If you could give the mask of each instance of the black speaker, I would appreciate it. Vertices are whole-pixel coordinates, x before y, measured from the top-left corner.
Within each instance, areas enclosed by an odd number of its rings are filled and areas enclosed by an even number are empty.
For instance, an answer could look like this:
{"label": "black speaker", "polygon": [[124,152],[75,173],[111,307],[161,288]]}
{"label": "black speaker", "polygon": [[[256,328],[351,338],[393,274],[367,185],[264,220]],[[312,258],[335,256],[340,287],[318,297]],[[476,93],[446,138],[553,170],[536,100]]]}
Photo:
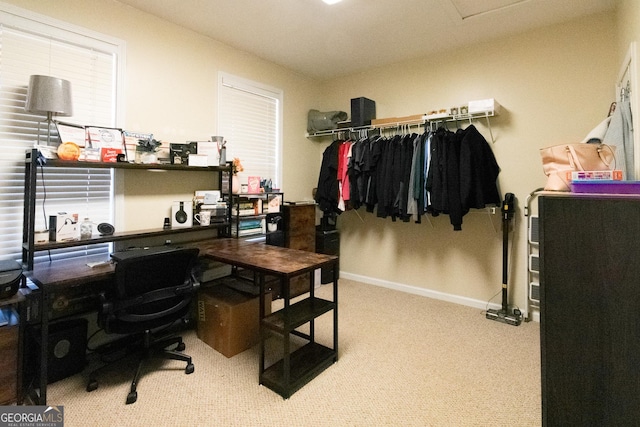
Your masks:
{"label": "black speaker", "polygon": [[372,124],[371,123],[371,120],[376,118],[376,112],[375,101],[362,97],[351,99],[351,127],[358,127]]}
{"label": "black speaker", "polygon": [[52,383],[68,377],[82,371],[86,364],[87,328],[89,322],[85,319],[75,319],[52,323],[49,327],[48,350],[47,361],[48,359],[48,383]]}

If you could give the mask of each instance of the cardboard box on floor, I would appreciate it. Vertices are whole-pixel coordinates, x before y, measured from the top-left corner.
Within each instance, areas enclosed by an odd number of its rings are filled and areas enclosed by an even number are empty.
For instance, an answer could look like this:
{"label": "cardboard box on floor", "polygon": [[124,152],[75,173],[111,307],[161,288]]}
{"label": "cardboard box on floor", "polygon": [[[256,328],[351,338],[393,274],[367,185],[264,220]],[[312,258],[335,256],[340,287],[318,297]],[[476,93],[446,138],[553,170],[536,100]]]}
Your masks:
{"label": "cardboard box on floor", "polygon": [[[198,296],[198,320],[197,337],[219,352],[229,358],[250,348],[259,342],[260,334],[259,307],[259,297],[239,292],[222,285],[199,290]],[[268,316],[271,312],[271,293],[266,293],[265,298],[265,312]]]}

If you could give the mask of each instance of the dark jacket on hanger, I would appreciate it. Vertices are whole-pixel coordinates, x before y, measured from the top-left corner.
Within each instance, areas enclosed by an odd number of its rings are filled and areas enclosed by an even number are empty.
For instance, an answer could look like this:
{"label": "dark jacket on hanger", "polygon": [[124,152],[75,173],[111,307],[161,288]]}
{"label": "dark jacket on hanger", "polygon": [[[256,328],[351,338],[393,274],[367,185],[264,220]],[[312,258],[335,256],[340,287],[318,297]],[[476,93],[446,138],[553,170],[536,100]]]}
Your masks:
{"label": "dark jacket on hanger", "polygon": [[[440,128],[433,133],[430,150],[431,149],[430,163],[427,181],[427,189],[430,193],[431,197],[431,203],[428,209],[433,216],[437,216],[442,213],[451,215],[450,221],[454,226],[454,230],[461,229],[462,218],[461,207],[459,201],[459,186],[458,159],[455,134],[443,128]],[[451,198],[454,202],[453,207],[451,204]]]}
{"label": "dark jacket on hanger", "polygon": [[449,214],[451,223],[455,230],[461,230],[462,218],[471,208],[483,208],[489,204],[500,204],[500,196],[497,187],[497,177],[500,170],[490,146],[473,124],[465,129],[459,129],[454,133],[441,128],[434,133],[431,143],[431,157],[427,183],[427,188],[430,192],[431,198],[431,205],[428,210],[435,216],[441,213]]}
{"label": "dark jacket on hanger", "polygon": [[378,135],[369,138],[363,154],[364,202],[367,212],[373,212],[378,201],[377,196],[377,185],[379,163],[382,152],[382,146],[386,140]]}
{"label": "dark jacket on hanger", "polygon": [[486,140],[473,124],[464,129],[457,132],[460,143],[460,190],[463,213],[468,212],[471,208],[481,209],[488,205],[501,205],[501,199],[497,184],[497,180],[500,169],[491,148]]}
{"label": "dark jacket on hanger", "polygon": [[400,151],[400,161],[399,165],[400,170],[398,186],[396,199],[397,201],[394,206],[394,213],[396,213],[402,221],[408,222],[410,220],[410,216],[407,210],[409,198],[414,196],[410,193],[409,184],[411,178],[414,149],[414,140],[417,135],[415,134],[408,134],[402,137]]}
{"label": "dark jacket on hanger", "polygon": [[341,141],[336,140],[324,150],[322,160],[315,200],[318,204],[320,209],[324,212],[341,214],[342,212],[338,207],[339,186],[338,185],[338,154]]}

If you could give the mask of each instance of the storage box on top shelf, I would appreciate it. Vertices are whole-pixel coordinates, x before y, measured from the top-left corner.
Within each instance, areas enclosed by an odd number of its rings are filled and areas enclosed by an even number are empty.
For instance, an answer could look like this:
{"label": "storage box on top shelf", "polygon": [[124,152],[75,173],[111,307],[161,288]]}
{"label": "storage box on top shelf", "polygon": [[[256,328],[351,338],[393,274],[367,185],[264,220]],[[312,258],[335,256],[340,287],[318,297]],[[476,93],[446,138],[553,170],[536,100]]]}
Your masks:
{"label": "storage box on top shelf", "polygon": [[498,115],[502,106],[492,98],[488,99],[469,101],[468,106],[468,113],[471,114],[488,113]]}
{"label": "storage box on top shelf", "polygon": [[[198,313],[197,334],[198,338],[228,358],[240,353],[254,346],[259,342],[260,334],[260,323],[259,314],[260,300],[259,296],[242,293],[223,285],[217,285],[198,291]],[[265,315],[271,314],[271,293],[266,293],[265,298]]]}

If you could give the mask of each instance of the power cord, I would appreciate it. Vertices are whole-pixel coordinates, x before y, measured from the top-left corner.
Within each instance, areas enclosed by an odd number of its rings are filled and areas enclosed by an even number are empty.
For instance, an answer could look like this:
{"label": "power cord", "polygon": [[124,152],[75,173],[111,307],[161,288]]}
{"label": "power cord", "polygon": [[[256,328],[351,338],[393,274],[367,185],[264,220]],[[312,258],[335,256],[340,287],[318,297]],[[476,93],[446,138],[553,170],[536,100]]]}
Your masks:
{"label": "power cord", "polygon": [[[47,198],[46,184],[43,165],[46,163],[46,158],[38,151],[38,164],[40,167],[41,177],[43,192],[42,210],[45,228],[48,228],[48,224],[46,210],[45,206]],[[52,262],[51,249],[47,251],[49,262]]]}

